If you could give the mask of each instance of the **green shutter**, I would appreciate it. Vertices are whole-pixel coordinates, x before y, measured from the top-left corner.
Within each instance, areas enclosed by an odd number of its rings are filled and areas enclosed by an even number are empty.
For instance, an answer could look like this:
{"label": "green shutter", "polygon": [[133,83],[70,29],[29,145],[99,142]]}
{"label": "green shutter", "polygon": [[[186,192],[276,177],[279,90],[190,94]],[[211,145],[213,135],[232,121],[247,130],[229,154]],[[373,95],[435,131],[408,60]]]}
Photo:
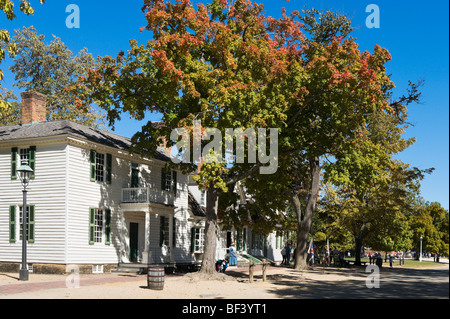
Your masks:
{"label": "green shutter", "polygon": [[172,171],[172,190],[176,197],[177,191],[177,173],[176,171]]}
{"label": "green shutter", "polygon": [[247,237],[247,230],[245,227],[243,230],[243,250],[246,251]]}
{"label": "green shutter", "polygon": [[35,177],[35,170],[36,164],[35,166],[36,152],[36,146],[30,146],[29,153],[29,164],[30,168],[34,171],[31,174],[31,178],[34,179]]}
{"label": "green shutter", "polygon": [[191,228],[191,252],[194,253],[195,251],[195,242],[196,232],[196,228],[192,227],[194,228]]}
{"label": "green shutter", "polygon": [[96,177],[96,152],[95,150],[91,150],[90,153],[90,181],[94,181],[95,183]]}
{"label": "green shutter", "polygon": [[105,209],[105,243],[106,245],[110,245],[111,241],[111,210],[109,209]]}
{"label": "green shutter", "polygon": [[161,168],[161,190],[166,190],[166,173],[164,168]]}
{"label": "green shutter", "polygon": [[112,155],[110,154],[106,154],[106,182],[107,184],[111,184],[112,178]]}
{"label": "green shutter", "polygon": [[35,239],[35,205],[29,205],[28,208],[28,242],[30,243],[34,243]]}
{"label": "green shutter", "polygon": [[176,247],[176,219],[177,218],[173,217],[172,230],[172,237],[173,247]]}
{"label": "green shutter", "polygon": [[12,243],[16,242],[16,207],[15,205],[11,205],[9,208],[9,213],[10,211],[9,218],[9,228],[10,230],[9,241]]}
{"label": "green shutter", "polygon": [[11,179],[17,179],[17,157],[18,149],[19,148],[15,147],[11,149]]}
{"label": "green shutter", "polygon": [[89,211],[89,243],[90,245],[94,244],[94,237],[95,219],[95,208],[90,208]]}

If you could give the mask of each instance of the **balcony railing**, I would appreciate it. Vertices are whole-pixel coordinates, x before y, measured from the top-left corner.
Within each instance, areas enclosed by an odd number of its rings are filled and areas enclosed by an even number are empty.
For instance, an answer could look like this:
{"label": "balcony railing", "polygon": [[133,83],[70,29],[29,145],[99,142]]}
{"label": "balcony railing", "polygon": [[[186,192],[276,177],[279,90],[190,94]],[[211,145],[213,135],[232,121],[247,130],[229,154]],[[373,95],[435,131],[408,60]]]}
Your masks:
{"label": "balcony railing", "polygon": [[122,188],[122,196],[121,203],[155,203],[165,205],[174,205],[174,196],[173,192],[168,191],[149,188]]}

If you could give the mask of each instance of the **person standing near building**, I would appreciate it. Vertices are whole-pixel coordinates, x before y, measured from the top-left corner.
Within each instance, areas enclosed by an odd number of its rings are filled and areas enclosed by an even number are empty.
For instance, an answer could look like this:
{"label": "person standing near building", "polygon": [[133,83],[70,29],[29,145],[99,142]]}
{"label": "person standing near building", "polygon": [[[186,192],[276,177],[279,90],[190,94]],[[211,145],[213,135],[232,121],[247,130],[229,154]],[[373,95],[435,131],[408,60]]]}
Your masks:
{"label": "person standing near building", "polygon": [[291,254],[292,251],[291,246],[289,243],[286,249],[286,265],[288,265],[289,266]]}

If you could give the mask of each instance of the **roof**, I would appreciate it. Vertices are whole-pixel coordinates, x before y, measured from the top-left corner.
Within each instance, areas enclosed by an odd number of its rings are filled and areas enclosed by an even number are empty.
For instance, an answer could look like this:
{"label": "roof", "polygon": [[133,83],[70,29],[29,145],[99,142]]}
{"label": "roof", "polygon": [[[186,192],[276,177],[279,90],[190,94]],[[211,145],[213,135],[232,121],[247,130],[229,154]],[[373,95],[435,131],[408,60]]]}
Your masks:
{"label": "roof", "polygon": [[[22,139],[41,137],[47,137],[63,135],[69,135],[85,139],[100,144],[116,148],[122,150],[128,150],[132,144],[130,139],[110,132],[97,129],[84,125],[67,120],[59,120],[55,121],[51,121],[38,123],[31,125],[23,125],[0,126],[0,142],[9,140]],[[160,147],[154,152],[153,157],[159,160],[166,161],[170,161],[170,155],[163,148]]]}
{"label": "roof", "polygon": [[191,211],[194,216],[201,217],[206,217],[206,213],[204,208],[199,204],[193,195],[189,190],[188,192],[188,207],[189,211]]}

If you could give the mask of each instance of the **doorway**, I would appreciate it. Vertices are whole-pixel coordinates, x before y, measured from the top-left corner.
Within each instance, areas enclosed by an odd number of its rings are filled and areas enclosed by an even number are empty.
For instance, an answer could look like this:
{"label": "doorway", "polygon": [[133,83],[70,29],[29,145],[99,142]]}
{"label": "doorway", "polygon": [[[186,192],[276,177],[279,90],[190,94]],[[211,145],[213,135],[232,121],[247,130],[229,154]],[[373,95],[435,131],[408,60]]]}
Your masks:
{"label": "doorway", "polygon": [[129,244],[129,250],[130,248],[129,254],[129,258],[130,262],[137,262],[138,258],[138,229],[139,224],[137,223],[130,222]]}
{"label": "doorway", "polygon": [[228,231],[227,233],[226,242],[226,248],[229,249],[231,247],[232,243],[232,232]]}

